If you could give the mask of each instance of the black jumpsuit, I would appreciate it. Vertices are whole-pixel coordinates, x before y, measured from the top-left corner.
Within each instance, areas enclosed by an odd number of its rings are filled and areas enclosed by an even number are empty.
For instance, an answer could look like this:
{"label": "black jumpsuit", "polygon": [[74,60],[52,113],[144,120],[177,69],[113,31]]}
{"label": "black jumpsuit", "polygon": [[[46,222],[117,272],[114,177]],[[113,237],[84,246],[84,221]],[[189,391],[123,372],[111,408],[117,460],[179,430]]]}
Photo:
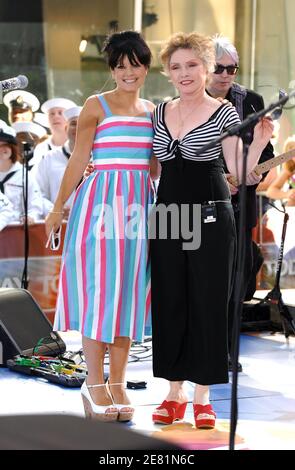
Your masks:
{"label": "black jumpsuit", "polygon": [[206,123],[189,132],[181,141],[173,140],[165,123],[164,116],[165,103],[157,107],[154,116],[154,152],[161,162],[162,170],[158,191],[157,206],[175,204],[180,208],[184,205],[189,208],[191,225],[193,221],[193,204],[204,204],[209,201],[216,201],[216,222],[205,223],[202,218],[198,220],[201,237],[200,248],[192,250],[183,249],[183,237],[174,240],[168,228],[168,237],[162,239],[158,236],[151,240],[153,359],[153,371],[155,376],[174,381],[188,380],[198,384],[207,385],[228,382],[227,318],[228,304],[231,292],[236,245],[235,226],[229,191],[224,174],[222,160],[219,158],[221,147],[219,146],[194,159],[195,151],[221,133],[225,127],[238,123],[239,119],[235,110],[227,106],[221,106]]}

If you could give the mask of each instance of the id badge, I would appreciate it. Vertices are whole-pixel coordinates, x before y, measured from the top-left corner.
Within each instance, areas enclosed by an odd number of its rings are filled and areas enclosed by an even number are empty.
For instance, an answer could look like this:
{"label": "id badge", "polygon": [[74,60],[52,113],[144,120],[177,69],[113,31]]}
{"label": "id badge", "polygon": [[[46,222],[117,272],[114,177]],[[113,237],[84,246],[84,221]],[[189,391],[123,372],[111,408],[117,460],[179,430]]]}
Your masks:
{"label": "id badge", "polygon": [[216,222],[217,218],[217,211],[215,203],[212,203],[208,204],[202,204],[202,209],[201,211],[202,215],[202,219],[203,223],[211,223]]}

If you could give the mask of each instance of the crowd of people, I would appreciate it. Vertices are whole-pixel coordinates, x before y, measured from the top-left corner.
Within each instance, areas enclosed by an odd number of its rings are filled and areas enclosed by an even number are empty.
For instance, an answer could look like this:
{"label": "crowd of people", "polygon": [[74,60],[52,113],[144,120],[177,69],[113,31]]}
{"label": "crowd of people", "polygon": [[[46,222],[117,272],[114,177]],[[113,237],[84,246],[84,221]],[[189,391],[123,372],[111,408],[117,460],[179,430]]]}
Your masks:
{"label": "crowd of people", "polygon": [[[0,120],[0,191],[1,195],[0,212],[0,231],[10,223],[22,223],[25,215],[25,206],[23,198],[26,178],[23,169],[28,168],[28,190],[27,215],[29,224],[44,220],[49,211],[52,207],[58,192],[59,186],[75,143],[77,121],[82,107],[76,105],[73,101],[62,98],[56,98],[48,100],[41,105],[42,113],[36,113],[40,105],[39,101],[36,96],[31,93],[20,90],[14,90],[4,95],[4,103],[8,108],[8,114],[9,124]],[[68,214],[72,200],[71,198],[65,211],[65,219]]]}
{"label": "crowd of people", "polygon": [[[193,412],[196,428],[214,428],[216,415],[210,402],[210,385],[228,382],[231,347],[233,314],[237,300],[234,296],[237,231],[240,211],[239,186],[231,185],[232,177],[239,180],[242,168],[243,141],[248,143],[246,219],[246,262],[244,268],[244,290],[238,302],[243,301],[253,267],[252,230],[257,218],[255,190],[261,179],[253,171],[257,163],[274,157],[270,141],[274,127],[270,118],[262,118],[246,136],[233,136],[203,152],[202,147],[231,127],[237,125],[251,113],[264,107],[262,96],[235,83],[239,62],[237,50],[229,40],[220,36],[212,38],[196,33],[175,33],[163,45],[161,57],[164,73],[177,90],[176,98],[156,105],[139,97],[151,63],[151,51],[141,35],[133,30],[111,34],[105,42],[104,49],[115,89],[88,98],[82,108],[63,98],[50,99],[42,105],[43,116],[34,114],[40,105],[26,94],[6,94],[6,103],[10,108],[10,125],[0,122],[0,216],[9,223],[12,210],[19,221],[23,216],[22,199],[12,195],[22,188],[21,173],[22,160],[16,142],[23,142],[23,133],[31,136],[33,148],[29,181],[29,222],[46,218],[47,237],[59,231],[64,218],[68,218],[63,253],[54,328],[63,331],[70,329],[81,331],[88,374],[81,390],[86,416],[105,421],[130,421],[135,413],[125,390],[125,376],[131,342],[143,340],[147,323],[152,319],[153,374],[169,381],[169,393],[152,414],[153,423],[170,424],[184,417],[188,401],[184,381],[194,382]],[[281,187],[286,180],[293,181],[294,169],[289,171],[273,185]],[[105,384],[104,360],[107,349],[110,357],[109,378]],[[149,240],[149,220],[152,213],[154,236]],[[47,119],[50,137],[39,124]],[[157,195],[154,190],[153,180],[159,180]],[[294,200],[294,189],[288,192],[288,200]],[[166,217],[172,205],[175,210],[171,217]],[[161,229],[165,221],[165,237]]]}

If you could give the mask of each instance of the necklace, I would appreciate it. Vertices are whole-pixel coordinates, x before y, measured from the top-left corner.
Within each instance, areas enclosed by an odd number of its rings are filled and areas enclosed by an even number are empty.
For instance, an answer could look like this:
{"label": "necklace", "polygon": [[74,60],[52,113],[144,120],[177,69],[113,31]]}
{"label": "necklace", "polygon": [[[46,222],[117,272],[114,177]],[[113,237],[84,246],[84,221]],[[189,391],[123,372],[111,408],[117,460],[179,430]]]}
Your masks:
{"label": "necklace", "polygon": [[179,125],[178,139],[185,123],[188,118],[194,112],[196,108],[195,106],[186,114],[187,115],[183,117],[181,113],[180,102],[179,100],[178,107]]}

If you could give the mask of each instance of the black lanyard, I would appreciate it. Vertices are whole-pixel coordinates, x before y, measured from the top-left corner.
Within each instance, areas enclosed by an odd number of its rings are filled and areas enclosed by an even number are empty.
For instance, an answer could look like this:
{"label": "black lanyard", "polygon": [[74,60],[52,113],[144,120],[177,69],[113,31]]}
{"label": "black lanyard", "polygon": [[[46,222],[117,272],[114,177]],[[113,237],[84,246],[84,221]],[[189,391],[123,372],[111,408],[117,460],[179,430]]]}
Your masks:
{"label": "black lanyard", "polygon": [[5,190],[4,183],[6,183],[16,172],[17,171],[13,171],[11,172],[5,176],[5,177],[0,183],[0,193],[1,191],[4,195],[5,194]]}
{"label": "black lanyard", "polygon": [[63,153],[66,157],[68,160],[70,158],[71,154],[68,152],[67,151],[63,145],[62,147],[62,151]]}

